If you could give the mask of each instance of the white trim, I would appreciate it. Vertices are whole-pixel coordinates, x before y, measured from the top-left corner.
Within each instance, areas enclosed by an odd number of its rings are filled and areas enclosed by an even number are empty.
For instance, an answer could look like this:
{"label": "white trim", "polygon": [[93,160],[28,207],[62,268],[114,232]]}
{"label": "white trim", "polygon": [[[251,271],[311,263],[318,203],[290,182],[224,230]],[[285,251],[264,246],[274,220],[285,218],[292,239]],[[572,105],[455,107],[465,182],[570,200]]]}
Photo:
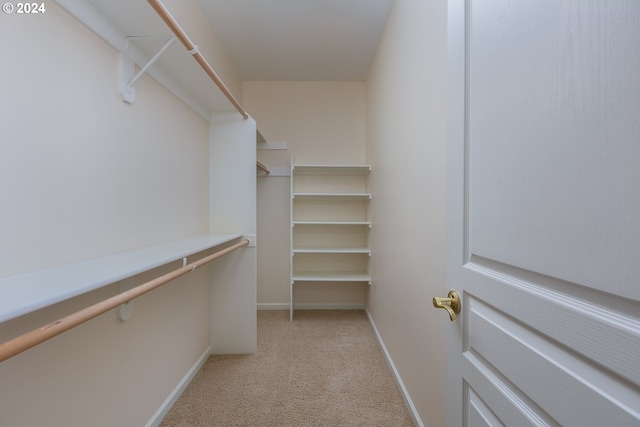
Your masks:
{"label": "white trim", "polygon": [[369,311],[365,308],[366,313],[377,338],[380,346],[391,369],[394,377],[399,387],[407,405],[408,406],[416,424],[420,427],[425,427],[412,400],[390,355],[386,347]]}
{"label": "white trim", "polygon": [[186,388],[191,382],[207,360],[211,353],[211,347],[209,346],[198,359],[189,371],[185,375],[147,423],[146,427],[158,427],[162,421],[172,407],[179,398]]}

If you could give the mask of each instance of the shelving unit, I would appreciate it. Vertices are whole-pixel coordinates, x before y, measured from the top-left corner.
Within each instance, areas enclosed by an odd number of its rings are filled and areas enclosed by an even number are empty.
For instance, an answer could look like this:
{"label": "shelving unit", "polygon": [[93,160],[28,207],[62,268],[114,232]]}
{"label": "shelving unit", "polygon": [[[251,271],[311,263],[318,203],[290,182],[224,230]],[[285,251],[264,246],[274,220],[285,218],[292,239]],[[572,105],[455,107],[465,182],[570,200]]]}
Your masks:
{"label": "shelving unit", "polygon": [[371,170],[370,165],[313,165],[291,163],[291,226],[290,245],[291,249],[290,288],[290,317],[292,321],[295,308],[294,285],[306,282],[357,282],[370,283],[369,268],[371,253],[368,243],[371,224],[368,217],[369,201],[372,195],[368,190],[368,176]]}

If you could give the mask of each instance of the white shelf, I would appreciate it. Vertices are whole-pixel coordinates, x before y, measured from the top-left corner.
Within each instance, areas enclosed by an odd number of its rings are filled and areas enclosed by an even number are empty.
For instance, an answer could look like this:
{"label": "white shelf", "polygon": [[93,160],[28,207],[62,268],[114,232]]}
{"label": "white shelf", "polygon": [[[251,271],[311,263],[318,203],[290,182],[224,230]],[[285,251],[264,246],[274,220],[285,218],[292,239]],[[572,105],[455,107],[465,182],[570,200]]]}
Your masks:
{"label": "white shelf", "polygon": [[299,253],[327,254],[369,254],[370,256],[371,250],[367,247],[294,247],[292,251],[294,254]]}
{"label": "white shelf", "polygon": [[[140,67],[144,66],[155,53],[174,35],[146,1],[80,0],[55,0],[64,8],[113,47],[116,51],[124,53]],[[206,73],[187,51],[181,43],[176,42],[146,71],[149,75],[202,116],[206,120],[210,120],[212,112],[234,112],[235,108],[211,80]],[[203,39],[193,39],[194,44],[205,43]],[[197,5],[186,4],[186,8],[198,9]],[[114,85],[117,76],[114,68]]]}
{"label": "white shelf", "polygon": [[240,238],[243,234],[233,234],[211,235],[207,234],[160,244],[107,256],[27,273],[2,279],[0,279],[0,323],[29,313],[116,282],[123,279],[231,241]]}
{"label": "white shelf", "polygon": [[[348,282],[371,283],[367,272],[370,261],[371,251],[367,246],[369,231],[373,223],[366,220],[369,205],[372,195],[368,190],[368,175],[371,170],[371,165],[313,165],[292,163],[290,183],[291,187],[291,233],[290,237],[291,255],[290,318],[293,319],[295,303],[294,290],[294,284],[302,282]],[[346,227],[336,229],[330,226]]]}
{"label": "white shelf", "polygon": [[297,192],[293,194],[293,199],[317,199],[321,198],[328,199],[337,199],[360,200],[371,200],[371,193],[307,193],[309,192],[301,193]]}
{"label": "white shelf", "polygon": [[367,226],[371,227],[371,221],[306,221],[298,220],[291,223],[294,225],[334,225],[357,226]]}
{"label": "white shelf", "polygon": [[316,281],[321,282],[365,282],[370,283],[370,279],[369,275],[363,272],[293,272],[292,280],[295,282],[312,282]]}
{"label": "white shelf", "polygon": [[368,174],[371,170],[371,165],[306,165],[296,164],[292,166],[295,174],[299,174],[320,175],[324,174],[337,175],[363,175]]}

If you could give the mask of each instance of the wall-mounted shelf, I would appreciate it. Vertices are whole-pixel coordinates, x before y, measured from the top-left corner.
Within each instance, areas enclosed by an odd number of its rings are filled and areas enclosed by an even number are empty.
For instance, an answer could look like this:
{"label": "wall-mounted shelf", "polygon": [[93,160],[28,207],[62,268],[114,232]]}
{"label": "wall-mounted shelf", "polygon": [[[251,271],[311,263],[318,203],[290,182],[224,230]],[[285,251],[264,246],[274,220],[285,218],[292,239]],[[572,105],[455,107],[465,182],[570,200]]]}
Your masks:
{"label": "wall-mounted shelf", "polygon": [[[113,47],[116,51],[121,52],[142,69],[174,35],[150,5],[145,1],[81,0],[55,0],[64,8]],[[172,43],[146,72],[167,89],[209,121],[213,112],[228,112],[237,111],[234,106],[200,66],[180,43]],[[197,3],[185,2],[182,7],[198,7]]]}
{"label": "wall-mounted shelf", "polygon": [[183,239],[116,254],[0,279],[0,323],[97,289],[143,272],[234,240],[240,238],[243,234],[208,234]]}
{"label": "wall-mounted shelf", "polygon": [[360,200],[371,199],[371,193],[293,193],[292,197],[302,199],[302,198],[313,199],[341,199]]}
{"label": "wall-mounted shelf", "polygon": [[332,175],[367,175],[371,170],[371,165],[317,165],[299,164],[294,166],[298,175],[321,175],[325,174]]}
{"label": "wall-mounted shelf", "polygon": [[295,308],[294,288],[298,284],[306,282],[350,282],[371,283],[368,272],[371,254],[368,244],[368,236],[371,223],[368,218],[368,209],[371,193],[367,191],[368,185],[368,175],[372,168],[368,165],[302,165],[292,163],[291,174],[291,264],[290,317],[292,321]]}
{"label": "wall-mounted shelf", "polygon": [[342,247],[338,246],[334,247],[325,247],[321,246],[315,247],[298,247],[294,246],[292,250],[293,254],[304,253],[323,253],[332,254],[341,253],[364,254],[371,254],[371,250],[367,247]]}
{"label": "wall-mounted shelf", "polygon": [[365,272],[360,273],[356,272],[293,272],[293,278],[295,282],[369,282],[369,275]]}
{"label": "wall-mounted shelf", "polygon": [[302,220],[295,220],[291,222],[293,226],[298,225],[327,225],[360,226],[366,226],[371,227],[371,221],[324,221],[320,220],[316,221]]}

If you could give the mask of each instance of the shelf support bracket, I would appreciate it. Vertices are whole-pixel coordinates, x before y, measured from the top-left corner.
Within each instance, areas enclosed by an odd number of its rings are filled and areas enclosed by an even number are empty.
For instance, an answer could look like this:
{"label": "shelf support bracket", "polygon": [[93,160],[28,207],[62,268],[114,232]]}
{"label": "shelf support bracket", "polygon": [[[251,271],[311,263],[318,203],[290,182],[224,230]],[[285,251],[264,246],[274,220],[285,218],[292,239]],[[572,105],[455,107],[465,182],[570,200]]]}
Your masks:
{"label": "shelf support bracket", "polygon": [[135,71],[135,62],[121,52],[120,57],[121,65],[120,70],[120,92],[124,102],[132,104],[135,100],[135,88],[134,86],[137,81],[175,41],[177,37],[171,37],[163,47],[140,69],[138,73],[134,75]]}

